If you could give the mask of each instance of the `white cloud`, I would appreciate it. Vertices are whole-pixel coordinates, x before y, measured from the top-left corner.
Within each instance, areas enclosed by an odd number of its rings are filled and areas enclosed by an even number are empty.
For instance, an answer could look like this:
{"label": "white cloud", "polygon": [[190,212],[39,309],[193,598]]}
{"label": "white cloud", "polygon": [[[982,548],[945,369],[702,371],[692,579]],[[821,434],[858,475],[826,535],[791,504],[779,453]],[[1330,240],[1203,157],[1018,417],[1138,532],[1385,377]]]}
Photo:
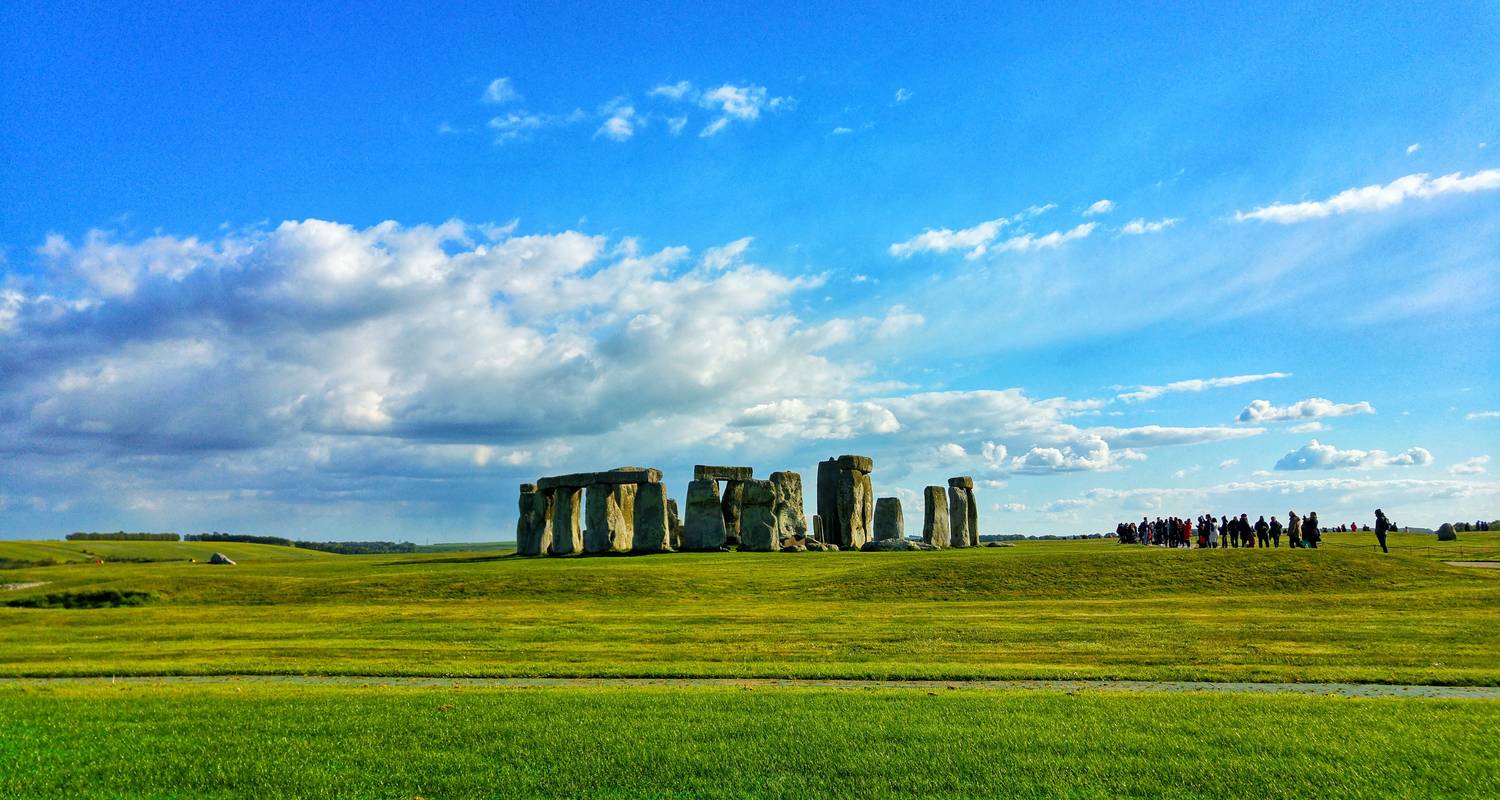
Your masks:
{"label": "white cloud", "polygon": [[894,100],[897,104],[905,103],[913,97],[913,93],[909,90],[904,88],[898,88],[895,93]]}
{"label": "white cloud", "polygon": [[1008,503],[992,505],[991,510],[1016,513],[1026,511],[1027,507],[1024,503],[1011,502],[1013,503]]}
{"label": "white cloud", "polygon": [[1106,199],[1100,199],[1087,207],[1083,213],[1084,216],[1093,216],[1107,214],[1113,211],[1115,207],[1113,201]]}
{"label": "white cloud", "polygon": [[1155,221],[1148,221],[1143,218],[1137,218],[1129,222],[1121,228],[1121,233],[1128,235],[1139,235],[1159,233],[1175,225],[1181,219],[1175,218],[1165,218]]}
{"label": "white cloud", "polygon": [[1470,475],[1483,474],[1487,471],[1485,465],[1489,463],[1491,457],[1487,455],[1480,455],[1468,459],[1449,468],[1448,473],[1455,475]]}
{"label": "white cloud", "polygon": [[1059,499],[1043,505],[1040,509],[1041,513],[1052,514],[1059,514],[1073,512],[1086,508],[1090,505],[1089,501],[1081,499]]}
{"label": "white cloud", "polygon": [[1405,152],[1409,155],[1413,154],[1417,152],[1421,149],[1420,143],[1412,143],[1406,147]]}
{"label": "white cloud", "polygon": [[961,444],[949,442],[938,447],[937,452],[939,456],[946,459],[959,460],[966,459],[968,454]]}
{"label": "white cloud", "polygon": [[892,306],[876,328],[875,335],[879,338],[887,339],[897,337],[922,327],[926,323],[923,315],[907,310],[902,304]]}
{"label": "white cloud", "polygon": [[945,253],[954,250],[966,250],[965,259],[973,260],[983,255],[1005,227],[1017,224],[1053,209],[1054,205],[1049,204],[1044,206],[1033,206],[1015,215],[989,220],[968,228],[954,230],[946,228],[926,230],[922,233],[905,241],[890,245],[888,251],[893,256],[904,258],[923,252]]}
{"label": "white cloud", "polygon": [[1471,421],[1487,419],[1493,419],[1500,418],[1500,411],[1482,411],[1480,412],[1471,412],[1465,415],[1465,419]]}
{"label": "white cloud", "polygon": [[1363,401],[1356,403],[1335,403],[1324,398],[1316,397],[1302,400],[1283,407],[1274,406],[1270,401],[1259,399],[1252,401],[1240,414],[1237,419],[1241,422],[1254,422],[1258,423],[1346,416],[1357,414],[1374,414],[1375,410],[1369,402]]}
{"label": "white cloud", "polygon": [[679,136],[685,127],[688,121],[687,117],[683,116],[669,117],[666,121],[669,132],[674,137]]}
{"label": "white cloud", "polygon": [[1072,445],[1060,447],[1033,447],[1024,454],[1016,456],[1012,462],[1012,470],[1023,473],[1044,473],[1109,470],[1118,468],[1122,460],[1138,460],[1139,454],[1132,451],[1112,452],[1110,446],[1103,438],[1093,436],[1087,438],[1076,447]]}
{"label": "white cloud", "polygon": [[1220,470],[1228,469],[1240,463],[1238,458],[1229,458],[1220,462],[1218,466]]}
{"label": "white cloud", "polygon": [[698,97],[698,105],[716,112],[720,115],[699,132],[701,137],[711,137],[720,132],[733,121],[749,123],[756,121],[763,111],[775,111],[789,107],[792,102],[791,98],[770,96],[766,87],[749,84],[740,87],[726,83],[716,88],[704,91]]}
{"label": "white cloud", "polygon": [[1091,222],[1078,225],[1066,231],[1054,231],[1039,237],[1028,233],[1006,239],[994,248],[999,252],[1026,252],[1036,250],[1056,248],[1067,242],[1088,237],[1098,224]]}
{"label": "white cloud", "polygon": [[648,92],[648,96],[663,97],[674,101],[689,98],[694,94],[693,86],[691,82],[685,80],[672,84],[665,84],[656,86]]}
{"label": "white cloud", "polygon": [[839,126],[832,129],[831,134],[834,135],[845,135],[852,134],[853,130],[847,127]]}
{"label": "white cloud", "polygon": [[603,136],[614,141],[625,141],[634,135],[636,122],[635,109],[622,98],[618,98],[605,106],[602,112],[608,116],[597,130],[595,136]]}
{"label": "white cloud", "polygon": [[1201,470],[1201,465],[1194,465],[1194,466],[1177,470],[1173,474],[1174,478],[1181,480],[1195,474]]}
{"label": "white cloud", "polygon": [[576,114],[565,117],[521,111],[513,111],[501,116],[491,117],[486,126],[495,132],[495,141],[500,144],[523,140],[532,134],[543,129],[566,124],[582,118]]}
{"label": "white cloud", "polygon": [[1399,454],[1389,454],[1382,450],[1341,450],[1332,445],[1321,444],[1315,438],[1309,444],[1288,453],[1275,463],[1274,469],[1283,471],[1292,470],[1348,468],[1368,469],[1397,466],[1425,466],[1431,464],[1433,459],[1431,453],[1424,448],[1413,447]]}
{"label": "white cloud", "polygon": [[746,236],[722,246],[706,249],[700,263],[707,269],[717,271],[723,270],[741,263],[748,248],[753,241],[753,237]]}
{"label": "white cloud", "polygon": [[1322,432],[1328,430],[1327,426],[1319,421],[1315,420],[1313,421],[1292,426],[1288,428],[1289,432],[1298,434]]}
{"label": "white cloud", "polygon": [[1323,200],[1294,203],[1275,203],[1246,212],[1235,212],[1235,221],[1259,220],[1283,224],[1292,224],[1335,215],[1372,212],[1393,208],[1412,198],[1426,199],[1452,193],[1467,193],[1500,189],[1500,169],[1488,169],[1466,176],[1460,171],[1432,179],[1427,173],[1416,173],[1399,178],[1386,185],[1372,185],[1348,189]]}
{"label": "white cloud", "polygon": [[1182,380],[1162,385],[1151,386],[1147,385],[1135,387],[1132,391],[1117,395],[1116,399],[1127,402],[1136,402],[1154,399],[1168,393],[1189,392],[1200,392],[1211,389],[1237,386],[1260,381],[1289,378],[1291,373],[1274,372],[1269,373]]}
{"label": "white cloud", "polygon": [[482,96],[482,101],[491,104],[504,104],[520,99],[519,93],[515,89],[510,77],[500,77],[491,81],[487,86]]}

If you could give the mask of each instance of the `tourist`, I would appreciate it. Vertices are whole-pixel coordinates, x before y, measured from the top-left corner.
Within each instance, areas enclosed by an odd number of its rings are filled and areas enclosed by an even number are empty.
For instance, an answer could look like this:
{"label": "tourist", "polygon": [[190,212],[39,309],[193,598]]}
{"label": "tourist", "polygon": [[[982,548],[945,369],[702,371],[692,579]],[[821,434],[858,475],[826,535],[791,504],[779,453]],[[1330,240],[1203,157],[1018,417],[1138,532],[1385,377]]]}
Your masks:
{"label": "tourist", "polygon": [[1283,529],[1282,523],[1273,515],[1270,521],[1269,530],[1273,547],[1279,548],[1279,544]]}
{"label": "tourist", "polygon": [[1303,536],[1304,546],[1316,550],[1321,539],[1321,534],[1316,512],[1310,512],[1304,520],[1303,529]]}
{"label": "tourist", "polygon": [[1206,532],[1208,547],[1212,549],[1219,547],[1219,534],[1216,528],[1214,519],[1211,514],[1203,516],[1203,525]]}
{"label": "tourist", "polygon": [[1301,523],[1300,518],[1295,511],[1288,511],[1288,524],[1287,531],[1288,535],[1289,547],[1293,549],[1297,549],[1301,547]]}
{"label": "tourist", "polygon": [[1375,513],[1376,519],[1375,528],[1374,532],[1383,552],[1388,554],[1387,539],[1387,534],[1391,528],[1389,521],[1386,517],[1381,509],[1376,509]]}
{"label": "tourist", "polygon": [[1254,525],[1255,538],[1259,547],[1264,548],[1269,546],[1269,526],[1262,514]]}
{"label": "tourist", "polygon": [[1247,514],[1242,513],[1239,518],[1240,539],[1243,547],[1253,548],[1255,544],[1253,536],[1253,530]]}

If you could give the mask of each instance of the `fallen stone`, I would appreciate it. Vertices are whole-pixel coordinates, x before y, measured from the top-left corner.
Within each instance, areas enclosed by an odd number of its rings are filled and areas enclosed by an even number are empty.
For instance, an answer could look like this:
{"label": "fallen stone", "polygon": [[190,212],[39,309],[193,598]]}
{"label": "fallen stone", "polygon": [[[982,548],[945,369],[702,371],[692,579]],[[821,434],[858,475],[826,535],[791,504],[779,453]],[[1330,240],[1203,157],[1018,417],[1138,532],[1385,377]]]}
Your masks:
{"label": "fallen stone", "polygon": [[904,520],[900,499],[893,497],[885,497],[876,499],[874,511],[874,538],[878,541],[897,539],[904,540]]}
{"label": "fallen stone", "polygon": [[785,552],[806,552],[809,548],[804,544],[804,540],[800,540],[789,537],[781,541],[780,551]]}
{"label": "fallen stone", "polygon": [[554,556],[571,555],[581,552],[583,543],[580,525],[582,490],[568,486],[560,486],[552,492],[551,541],[548,554]]}
{"label": "fallen stone", "polygon": [[775,515],[777,519],[780,536],[802,540],[806,538],[808,530],[805,512],[801,477],[799,473],[790,471],[772,472],[769,479],[775,487],[776,493]]}
{"label": "fallen stone", "polygon": [[951,540],[948,510],[948,502],[945,490],[940,486],[927,486],[924,490],[924,510],[923,541],[939,548],[947,547]]}
{"label": "fallen stone", "polygon": [[218,565],[234,565],[237,563],[220,552],[214,552],[207,563]]}
{"label": "fallen stone", "polygon": [[690,481],[687,492],[683,541],[681,549],[691,551],[716,551],[725,546],[726,534],[721,502],[716,481],[708,479]]}
{"label": "fallen stone", "polygon": [[753,478],[753,468],[742,466],[694,465],[694,480],[722,480],[745,481]]}
{"label": "fallen stone", "polygon": [[985,547],[1013,547],[1014,544],[1007,542],[991,541],[984,544]]}
{"label": "fallen stone", "polygon": [[908,551],[917,549],[914,544],[903,539],[897,539],[893,540],[876,540],[867,542],[858,549],[863,552],[892,551]]}
{"label": "fallen stone", "polygon": [[941,549],[933,545],[924,542],[909,542],[913,547],[914,550],[929,551]]}
{"label": "fallen stone", "polygon": [[1457,538],[1454,526],[1450,523],[1443,523],[1436,531],[1437,541],[1455,541]]}
{"label": "fallen stone", "polygon": [[968,492],[962,488],[951,486],[948,489],[948,511],[951,537],[950,542],[950,547],[961,548],[968,547],[970,543],[968,524],[969,517],[968,510]]}
{"label": "fallen stone", "polygon": [[670,517],[670,505],[664,485],[660,483],[648,483],[635,486],[631,551],[645,553],[666,552],[672,549]]}
{"label": "fallen stone", "polygon": [[771,552],[779,549],[780,543],[777,518],[774,511],[776,500],[776,487],[770,480],[751,480],[742,483],[744,505],[741,510],[740,529],[740,550],[755,552]]}
{"label": "fallen stone", "polygon": [[837,462],[840,469],[849,470],[857,470],[863,472],[868,473],[873,471],[873,459],[867,456],[853,455],[842,455],[838,457]]}

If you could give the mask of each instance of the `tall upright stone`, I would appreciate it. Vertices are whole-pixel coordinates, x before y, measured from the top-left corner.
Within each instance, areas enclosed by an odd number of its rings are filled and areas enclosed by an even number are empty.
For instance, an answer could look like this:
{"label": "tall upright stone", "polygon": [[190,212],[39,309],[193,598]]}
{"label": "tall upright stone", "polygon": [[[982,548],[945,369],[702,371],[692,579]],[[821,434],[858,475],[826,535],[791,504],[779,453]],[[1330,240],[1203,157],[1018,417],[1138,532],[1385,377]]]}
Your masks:
{"label": "tall upright stone", "polygon": [[632,552],[666,552],[672,548],[669,503],[664,485],[659,483],[649,484],[639,484],[635,489],[632,506],[633,520],[633,534],[631,548]]}
{"label": "tall upright stone", "polygon": [[870,539],[874,499],[872,483],[869,474],[873,467],[873,460],[866,456],[844,455],[819,463],[818,512],[823,521],[825,540],[842,548],[857,549]]}
{"label": "tall upright stone", "polygon": [[791,471],[778,471],[771,473],[770,478],[776,489],[776,500],[775,513],[777,518],[780,538],[806,539],[808,530],[805,512],[801,477],[799,473]]}
{"label": "tall upright stone", "polygon": [[969,517],[968,500],[968,491],[958,486],[949,486],[948,491],[948,511],[951,535],[951,546],[957,548],[970,547],[970,542],[968,524]]}
{"label": "tall upright stone", "polygon": [[924,490],[924,512],[923,541],[935,547],[944,548],[950,546],[951,540],[949,518],[948,499],[944,488],[940,486],[927,486]]}
{"label": "tall upright stone", "polygon": [[551,543],[548,551],[548,555],[569,555],[581,552],[583,544],[580,523],[580,508],[582,497],[582,489],[568,486],[559,486],[552,491]]}
{"label": "tall upright stone", "polygon": [[757,552],[767,552],[780,550],[779,526],[775,511],[776,497],[776,486],[769,480],[752,480],[743,482],[743,503],[740,521],[740,550]]}
{"label": "tall upright stone", "polygon": [[839,544],[842,539],[842,533],[838,527],[838,508],[837,504],[839,473],[837,459],[829,459],[818,463],[816,494],[816,515],[821,525],[821,537],[817,540],[831,544]]}
{"label": "tall upright stone", "polygon": [[726,534],[722,509],[716,481],[710,479],[692,480],[687,489],[685,522],[682,549],[690,551],[717,551],[726,545]]}
{"label": "tall upright stone", "polygon": [[673,549],[680,549],[682,546],[683,526],[678,504],[676,498],[667,498],[669,527],[671,535],[671,545]]}
{"label": "tall upright stone", "polygon": [[583,552],[590,554],[598,554],[610,552],[625,552],[631,549],[634,498],[636,494],[636,485],[612,485],[596,483],[585,488],[585,526],[583,544]]}
{"label": "tall upright stone", "polygon": [[550,546],[551,538],[550,524],[551,492],[540,492],[534,484],[522,484],[520,488],[519,509],[516,538],[517,554],[523,556],[538,556],[546,554]]}
{"label": "tall upright stone", "polygon": [[876,499],[874,514],[874,536],[876,541],[899,540],[904,540],[904,519],[900,499],[893,497],[885,497]]}
{"label": "tall upright stone", "polygon": [[948,479],[949,486],[962,488],[965,492],[967,500],[966,526],[969,547],[978,547],[980,543],[979,538],[980,533],[979,529],[978,506],[974,488],[974,482],[972,476],[961,476]]}
{"label": "tall upright stone", "polygon": [[819,514],[814,514],[812,518],[813,537],[814,541],[821,542],[825,542],[823,529],[822,518]]}
{"label": "tall upright stone", "polygon": [[744,481],[736,480],[726,480],[721,501],[721,511],[724,521],[726,537],[724,542],[729,546],[735,546],[740,543],[742,510],[744,503]]}

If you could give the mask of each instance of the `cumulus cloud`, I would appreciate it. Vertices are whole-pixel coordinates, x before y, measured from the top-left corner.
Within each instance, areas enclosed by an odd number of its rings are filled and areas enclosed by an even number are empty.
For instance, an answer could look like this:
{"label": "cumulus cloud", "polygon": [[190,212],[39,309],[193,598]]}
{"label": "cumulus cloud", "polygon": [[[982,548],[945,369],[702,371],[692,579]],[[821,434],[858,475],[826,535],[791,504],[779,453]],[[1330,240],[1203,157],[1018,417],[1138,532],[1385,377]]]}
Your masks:
{"label": "cumulus cloud", "polygon": [[1117,395],[1116,399],[1127,402],[1137,402],[1155,399],[1165,394],[1183,392],[1200,392],[1211,389],[1235,386],[1256,382],[1290,377],[1290,373],[1280,372],[1182,380],[1162,385],[1147,385],[1135,387],[1132,391]]}
{"label": "cumulus cloud", "polygon": [[1133,450],[1112,451],[1110,445],[1102,437],[1090,436],[1077,446],[1069,445],[1061,447],[1034,447],[1013,459],[1011,468],[1018,473],[1045,473],[1112,470],[1118,468],[1123,461],[1139,460],[1145,457]]}
{"label": "cumulus cloud", "polygon": [[1482,411],[1480,412],[1471,412],[1465,415],[1465,419],[1471,421],[1500,418],[1500,411]]}
{"label": "cumulus cloud", "polygon": [[922,327],[925,323],[924,315],[907,310],[905,306],[898,304],[891,307],[875,329],[875,335],[879,338],[893,338],[901,336]]}
{"label": "cumulus cloud", "polygon": [[1139,235],[1159,233],[1171,227],[1181,220],[1177,218],[1165,218],[1154,221],[1149,221],[1142,218],[1137,218],[1127,223],[1120,229],[1122,234],[1131,235]]}
{"label": "cumulus cloud", "polygon": [[1480,455],[1468,459],[1449,468],[1449,473],[1455,475],[1472,475],[1483,474],[1487,471],[1485,465],[1489,463],[1491,457],[1487,455]]}
{"label": "cumulus cloud", "polygon": [[693,94],[693,86],[691,82],[685,80],[675,83],[658,85],[648,92],[649,96],[666,98],[670,100],[683,100]]}
{"label": "cumulus cloud", "polygon": [[759,119],[763,111],[776,111],[789,107],[792,102],[792,98],[771,96],[766,87],[749,84],[738,86],[726,83],[716,88],[706,90],[697,96],[700,107],[714,111],[719,114],[699,132],[701,137],[710,137],[716,135],[734,121],[751,123]]}
{"label": "cumulus cloud", "polygon": [[1412,447],[1401,453],[1389,454],[1382,450],[1342,450],[1332,445],[1322,444],[1315,439],[1308,444],[1286,454],[1276,462],[1274,469],[1284,471],[1294,470],[1347,468],[1366,469],[1400,466],[1425,466],[1432,463],[1433,458],[1430,452],[1420,447]]}
{"label": "cumulus cloud", "polygon": [[615,141],[625,141],[634,135],[637,121],[635,108],[627,103],[623,98],[618,98],[601,109],[606,118],[595,133],[596,137],[602,136]]}
{"label": "cumulus cloud", "polygon": [[1363,401],[1355,403],[1335,403],[1324,398],[1314,397],[1279,407],[1266,400],[1257,399],[1251,402],[1238,416],[1238,421],[1259,423],[1337,417],[1358,414],[1374,414],[1375,410],[1369,402]]}
{"label": "cumulus cloud", "polygon": [[1055,205],[1035,206],[1017,214],[982,222],[971,227],[955,230],[946,228],[929,229],[907,240],[889,245],[888,252],[893,256],[904,258],[923,252],[945,253],[956,250],[966,251],[965,258],[971,260],[976,259],[985,254],[1004,228],[1015,225],[1053,209]]}
{"label": "cumulus cloud", "polygon": [[1114,210],[1115,205],[1111,200],[1105,199],[1100,199],[1087,207],[1083,213],[1084,216],[1093,216],[1107,214]]}
{"label": "cumulus cloud", "polygon": [[1434,178],[1425,173],[1416,173],[1399,178],[1386,185],[1371,185],[1345,190],[1323,200],[1294,203],[1275,203],[1246,212],[1236,212],[1234,219],[1240,222],[1255,220],[1285,224],[1291,224],[1337,215],[1374,212],[1396,207],[1411,199],[1427,199],[1451,193],[1470,193],[1500,189],[1500,169],[1488,169],[1468,175],[1456,172]]}
{"label": "cumulus cloud", "polygon": [[520,99],[520,95],[515,88],[510,77],[500,77],[491,81],[487,86],[482,96],[482,101],[491,104],[504,104]]}

